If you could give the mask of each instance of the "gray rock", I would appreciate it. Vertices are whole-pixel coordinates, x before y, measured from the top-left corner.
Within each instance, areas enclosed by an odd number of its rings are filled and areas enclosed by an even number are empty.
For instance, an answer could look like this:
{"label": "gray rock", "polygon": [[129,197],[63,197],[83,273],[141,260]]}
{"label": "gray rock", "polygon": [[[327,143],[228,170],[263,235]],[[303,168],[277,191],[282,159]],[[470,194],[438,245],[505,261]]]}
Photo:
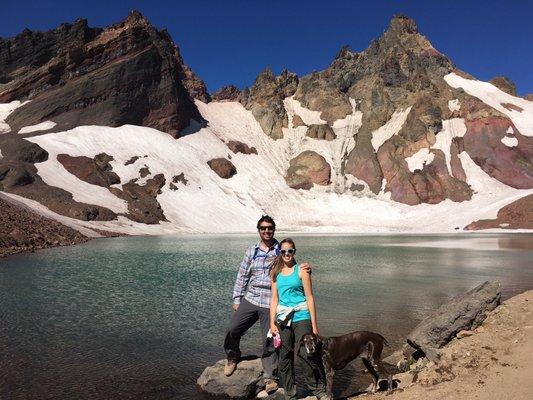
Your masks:
{"label": "gray rock", "polygon": [[232,398],[243,399],[254,398],[262,382],[262,367],[260,358],[251,360],[243,360],[238,363],[236,371],[229,377],[225,376],[224,371],[225,360],[221,360],[212,366],[206,368],[198,379],[197,384],[202,391],[214,396],[226,396]]}
{"label": "gray rock", "polygon": [[438,358],[438,352],[433,350],[441,348],[453,339],[461,330],[472,330],[478,327],[484,320],[488,312],[493,310],[500,304],[501,298],[501,288],[499,282],[485,282],[464,294],[457,296],[442,306],[431,315],[426,318],[408,335],[407,339],[417,348],[421,349],[426,355],[435,353]]}

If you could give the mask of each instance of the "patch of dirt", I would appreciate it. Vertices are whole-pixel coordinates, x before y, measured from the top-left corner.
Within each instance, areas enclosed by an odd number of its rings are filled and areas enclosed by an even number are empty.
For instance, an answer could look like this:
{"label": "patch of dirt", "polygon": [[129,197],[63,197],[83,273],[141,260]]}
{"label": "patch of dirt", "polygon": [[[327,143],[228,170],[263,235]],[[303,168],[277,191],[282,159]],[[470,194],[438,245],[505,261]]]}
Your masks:
{"label": "patch of dirt", "polygon": [[[422,400],[433,399],[462,400],[466,399],[495,400],[505,399],[524,400],[533,398],[533,327],[533,289],[508,300],[491,312],[481,326],[474,330],[472,335],[461,339],[455,339],[443,349],[438,364],[430,362],[427,367],[419,372],[416,382],[396,390],[389,397],[383,393],[352,397],[350,399],[364,398],[370,400],[378,399],[397,400]],[[395,378],[407,377],[409,373]]]}

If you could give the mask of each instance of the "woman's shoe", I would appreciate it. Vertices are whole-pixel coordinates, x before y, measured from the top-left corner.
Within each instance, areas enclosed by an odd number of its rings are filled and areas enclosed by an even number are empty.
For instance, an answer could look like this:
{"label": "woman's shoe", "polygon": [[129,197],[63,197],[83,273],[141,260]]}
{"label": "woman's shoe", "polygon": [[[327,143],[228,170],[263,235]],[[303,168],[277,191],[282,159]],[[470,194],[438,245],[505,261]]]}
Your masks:
{"label": "woman's shoe", "polygon": [[279,386],[276,380],[272,379],[265,379],[265,390],[268,394],[272,394],[273,393],[277,390]]}

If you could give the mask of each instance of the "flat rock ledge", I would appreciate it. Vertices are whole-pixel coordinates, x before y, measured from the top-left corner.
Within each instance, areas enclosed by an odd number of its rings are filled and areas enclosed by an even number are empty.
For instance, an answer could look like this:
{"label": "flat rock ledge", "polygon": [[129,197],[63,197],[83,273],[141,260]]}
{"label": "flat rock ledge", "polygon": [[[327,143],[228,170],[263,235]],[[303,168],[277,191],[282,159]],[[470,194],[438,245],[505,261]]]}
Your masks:
{"label": "flat rock ledge", "polygon": [[214,396],[236,399],[248,399],[255,398],[261,389],[263,384],[262,373],[262,364],[259,358],[248,360],[242,360],[238,363],[236,371],[229,377],[225,376],[224,371],[226,360],[220,360],[212,366],[206,368],[197,380],[197,384],[200,390]]}

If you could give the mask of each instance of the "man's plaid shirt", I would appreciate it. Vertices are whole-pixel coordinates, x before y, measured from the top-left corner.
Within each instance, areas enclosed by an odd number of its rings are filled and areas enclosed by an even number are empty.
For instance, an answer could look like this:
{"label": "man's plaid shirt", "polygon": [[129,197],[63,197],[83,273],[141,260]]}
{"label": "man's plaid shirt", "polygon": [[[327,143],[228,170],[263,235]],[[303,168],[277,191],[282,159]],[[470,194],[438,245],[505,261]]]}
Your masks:
{"label": "man's plaid shirt", "polygon": [[251,246],[246,250],[245,255],[239,269],[233,293],[233,300],[234,304],[240,304],[242,297],[254,305],[265,308],[270,308],[271,292],[271,283],[270,272],[274,260],[279,253],[279,244],[276,239],[273,245],[267,252],[261,250],[259,243]]}

